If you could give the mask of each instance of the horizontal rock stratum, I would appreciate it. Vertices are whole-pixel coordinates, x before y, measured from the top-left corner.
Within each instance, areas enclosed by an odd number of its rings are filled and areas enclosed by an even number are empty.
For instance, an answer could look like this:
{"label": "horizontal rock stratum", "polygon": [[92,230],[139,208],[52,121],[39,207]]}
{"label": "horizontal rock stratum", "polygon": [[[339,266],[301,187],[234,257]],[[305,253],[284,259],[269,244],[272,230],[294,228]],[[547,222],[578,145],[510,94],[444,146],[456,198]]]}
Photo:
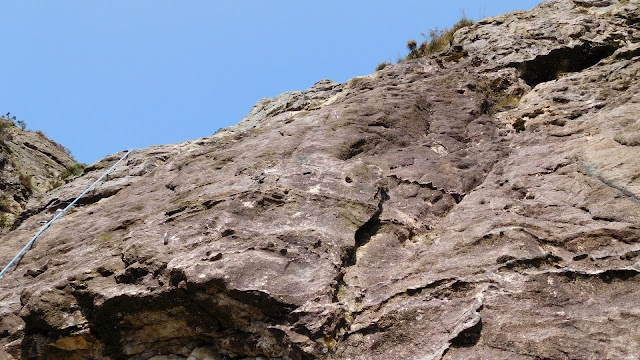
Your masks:
{"label": "horizontal rock stratum", "polygon": [[[260,101],[240,123],[211,136],[183,143],[137,150],[71,212],[52,225],[15,267],[0,279],[0,359],[390,359],[637,359],[640,355],[640,160],[640,44],[640,1],[553,0],[532,9],[485,19],[456,33],[454,43],[442,53],[389,66],[380,71],[339,84],[324,79],[307,90]],[[84,175],[28,203],[28,219],[0,240],[0,259],[4,265],[58,209],[71,201],[122,155],[114,154],[86,168]]]}

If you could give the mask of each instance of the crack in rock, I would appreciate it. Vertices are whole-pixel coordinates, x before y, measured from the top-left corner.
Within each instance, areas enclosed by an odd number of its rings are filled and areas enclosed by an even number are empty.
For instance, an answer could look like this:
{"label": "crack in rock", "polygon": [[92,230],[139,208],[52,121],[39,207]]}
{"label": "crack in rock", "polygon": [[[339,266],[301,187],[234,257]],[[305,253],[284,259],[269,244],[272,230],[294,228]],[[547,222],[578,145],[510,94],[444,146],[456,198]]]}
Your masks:
{"label": "crack in rock", "polygon": [[380,187],[373,198],[378,200],[377,208],[373,215],[362,225],[357,229],[354,235],[354,246],[347,248],[343,254],[342,259],[335,282],[334,292],[332,296],[332,302],[339,302],[340,300],[338,295],[341,289],[347,286],[344,280],[344,276],[346,273],[348,268],[356,265],[357,259],[357,253],[358,249],[370,241],[370,240],[379,230],[382,224],[382,223],[379,217],[383,210],[383,205],[385,201],[389,199],[387,192],[384,188]]}
{"label": "crack in rock", "polygon": [[610,283],[617,279],[624,281],[634,278],[640,274],[640,270],[633,268],[612,269],[608,269],[600,271],[583,271],[566,268],[558,272],[554,271],[547,271],[550,273],[556,273],[571,279],[584,278],[598,278],[606,283]]}
{"label": "crack in rock", "polygon": [[66,164],[61,160],[57,157],[51,153],[39,148],[36,146],[32,144],[25,142],[24,145],[28,148],[39,152],[52,160],[63,167],[66,167]]}
{"label": "crack in rock", "polygon": [[400,184],[411,184],[416,185],[422,188],[430,189],[431,190],[440,192],[444,195],[450,195],[454,200],[457,204],[461,202],[467,194],[465,193],[460,193],[435,186],[432,182],[425,183],[421,183],[417,181],[412,181],[398,177],[400,176],[393,174],[388,176],[389,177],[394,179]]}
{"label": "crack in rock", "polygon": [[357,253],[358,249],[368,243],[373,236],[380,230],[382,222],[379,217],[383,210],[383,203],[390,198],[384,188],[379,188],[374,198],[378,200],[377,209],[367,222],[357,229],[354,236],[355,240],[355,245],[347,250],[346,254],[346,258],[343,264],[343,268],[347,268],[356,264],[357,260]]}
{"label": "crack in rock", "polygon": [[596,64],[601,60],[611,55],[617,50],[619,46],[613,43],[601,44],[588,42],[584,42],[583,44],[572,47],[567,47],[555,49],[544,55],[539,55],[532,59],[527,61],[509,64],[510,67],[514,67],[520,71],[521,77],[529,86],[534,87],[541,83],[557,79],[560,74],[570,72],[579,72]]}
{"label": "crack in rock", "polygon": [[543,255],[526,258],[510,258],[508,255],[499,257],[496,262],[504,264],[499,268],[512,269],[516,269],[539,268],[545,265],[550,266],[555,266],[560,267],[563,260],[561,257],[557,256],[550,252]]}
{"label": "crack in rock", "polygon": [[475,298],[474,302],[470,308],[463,313],[461,320],[450,333],[452,334],[447,344],[446,344],[435,354],[437,359],[442,359],[446,354],[450,348],[471,347],[477,344],[480,339],[482,330],[482,317],[480,313],[484,305],[483,299],[484,291],[486,291],[486,286]]}

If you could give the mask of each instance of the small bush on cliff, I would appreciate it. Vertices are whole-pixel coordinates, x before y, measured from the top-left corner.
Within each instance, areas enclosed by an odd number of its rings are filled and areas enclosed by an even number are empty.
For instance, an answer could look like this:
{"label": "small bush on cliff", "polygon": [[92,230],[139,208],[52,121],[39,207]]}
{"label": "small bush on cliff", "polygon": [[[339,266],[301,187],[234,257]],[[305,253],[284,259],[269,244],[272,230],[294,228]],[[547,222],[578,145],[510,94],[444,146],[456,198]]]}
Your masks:
{"label": "small bush on cliff", "polygon": [[376,67],[376,71],[379,71],[385,68],[386,66],[391,64],[390,62],[382,61],[384,62],[380,62]]}
{"label": "small bush on cliff", "polygon": [[23,130],[25,130],[26,126],[26,122],[25,122],[22,120],[18,120],[16,116],[11,116],[11,112],[7,112],[4,116],[0,116],[3,118],[7,120],[9,120],[13,122]]}
{"label": "small bush on cliff", "polygon": [[411,52],[416,51],[417,49],[417,42],[414,40],[409,40],[407,43],[407,49]]}
{"label": "small bush on cliff", "polygon": [[77,163],[72,165],[68,165],[65,170],[61,173],[60,178],[64,179],[70,176],[77,176],[82,174],[86,166],[83,164]]}
{"label": "small bush on cliff", "polygon": [[26,188],[28,189],[32,189],[33,185],[32,183],[33,175],[27,174],[20,174],[19,176],[19,180],[21,184],[22,185]]}
{"label": "small bush on cliff", "polygon": [[27,189],[30,191],[34,190],[33,189],[33,182],[32,184],[33,175],[29,174],[20,174],[19,176],[19,180],[22,185]]}
{"label": "small bush on cliff", "polygon": [[462,18],[451,28],[442,30],[438,28],[431,29],[428,34],[421,34],[425,39],[425,41],[421,43],[419,47],[416,47],[418,43],[414,40],[409,40],[407,43],[407,47],[410,52],[405,59],[409,60],[429,55],[445,49],[448,45],[452,44],[455,32],[460,29],[469,26],[473,24],[473,21],[468,18],[463,14]]}
{"label": "small bush on cliff", "polygon": [[414,58],[418,57],[417,52],[417,44],[416,40],[409,40],[407,43],[407,48],[409,51],[410,52],[408,56],[407,54],[407,58]]}
{"label": "small bush on cliff", "polygon": [[5,198],[1,199],[0,200],[0,212],[2,212],[7,213],[12,212],[12,208],[11,204],[9,200]]}
{"label": "small bush on cliff", "polygon": [[50,179],[49,184],[51,188],[51,189],[55,189],[63,185],[63,182],[59,180],[51,180]]}
{"label": "small bush on cliff", "polygon": [[0,148],[4,148],[5,146],[5,142],[9,140],[11,140],[12,137],[8,130],[8,129],[11,125],[10,121],[2,117],[0,117]]}
{"label": "small bush on cliff", "polygon": [[8,214],[2,214],[4,215],[0,216],[0,229],[4,229],[10,227],[11,223]]}
{"label": "small bush on cliff", "polygon": [[518,106],[521,94],[513,93],[508,91],[509,83],[503,79],[495,79],[493,80],[485,80],[476,85],[473,90],[476,92],[476,96],[480,104],[480,109],[483,114],[493,115],[499,112],[510,110]]}

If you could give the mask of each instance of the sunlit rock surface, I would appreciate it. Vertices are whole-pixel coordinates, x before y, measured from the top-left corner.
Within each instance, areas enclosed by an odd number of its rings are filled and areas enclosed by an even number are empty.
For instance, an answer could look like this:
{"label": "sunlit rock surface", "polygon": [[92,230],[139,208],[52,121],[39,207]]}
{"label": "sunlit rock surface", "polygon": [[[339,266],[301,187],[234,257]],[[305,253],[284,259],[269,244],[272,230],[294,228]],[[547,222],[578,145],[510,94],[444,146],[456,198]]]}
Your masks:
{"label": "sunlit rock surface", "polygon": [[[640,313],[636,306],[640,293],[640,168],[639,1],[559,0],[547,2],[529,12],[515,12],[487,19],[458,32],[451,47],[437,56],[408,61],[338,85],[324,79],[309,90],[261,100],[241,123],[211,136],[183,143],[137,150],[74,209],[45,231],[21,262],[0,280],[0,358],[13,359],[533,359],[633,359],[640,356]],[[29,203],[29,218],[0,241],[0,261],[7,263],[57,209],[77,196],[124,153],[119,153],[91,165],[81,177]]]}
{"label": "sunlit rock surface", "polygon": [[9,120],[10,115],[6,115],[0,118],[0,234],[4,234],[19,225],[26,215],[24,211],[29,200],[39,201],[46,192],[60,186],[69,181],[82,172],[82,166],[73,159],[67,149],[51,140],[44,133],[20,129],[14,122]]}

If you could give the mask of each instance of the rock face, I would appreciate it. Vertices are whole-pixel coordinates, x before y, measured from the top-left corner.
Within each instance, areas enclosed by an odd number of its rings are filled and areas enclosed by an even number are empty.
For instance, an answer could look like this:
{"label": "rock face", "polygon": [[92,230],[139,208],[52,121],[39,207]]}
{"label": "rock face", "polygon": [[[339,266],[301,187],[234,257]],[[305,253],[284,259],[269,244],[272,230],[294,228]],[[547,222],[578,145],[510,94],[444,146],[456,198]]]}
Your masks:
{"label": "rock face", "polygon": [[[527,12],[516,12],[484,20],[457,33],[452,48],[437,56],[409,61],[339,85],[324,80],[309,90],[261,101],[241,123],[207,138],[135,151],[107,180],[44,233],[17,266],[0,280],[0,359],[26,359],[635,359],[640,351],[638,299],[640,295],[640,156],[639,1],[555,0]],[[56,210],[73,199],[123,154],[116,154],[88,167],[83,176],[28,204],[30,217],[0,241],[0,260],[5,264]]]}
{"label": "rock face", "polygon": [[17,226],[20,221],[20,216],[25,209],[30,199],[38,199],[46,192],[63,184],[73,175],[67,168],[74,169],[80,165],[73,159],[65,148],[50,140],[41,132],[33,132],[21,130],[11,121],[0,117],[0,234],[5,233],[13,226]]}

